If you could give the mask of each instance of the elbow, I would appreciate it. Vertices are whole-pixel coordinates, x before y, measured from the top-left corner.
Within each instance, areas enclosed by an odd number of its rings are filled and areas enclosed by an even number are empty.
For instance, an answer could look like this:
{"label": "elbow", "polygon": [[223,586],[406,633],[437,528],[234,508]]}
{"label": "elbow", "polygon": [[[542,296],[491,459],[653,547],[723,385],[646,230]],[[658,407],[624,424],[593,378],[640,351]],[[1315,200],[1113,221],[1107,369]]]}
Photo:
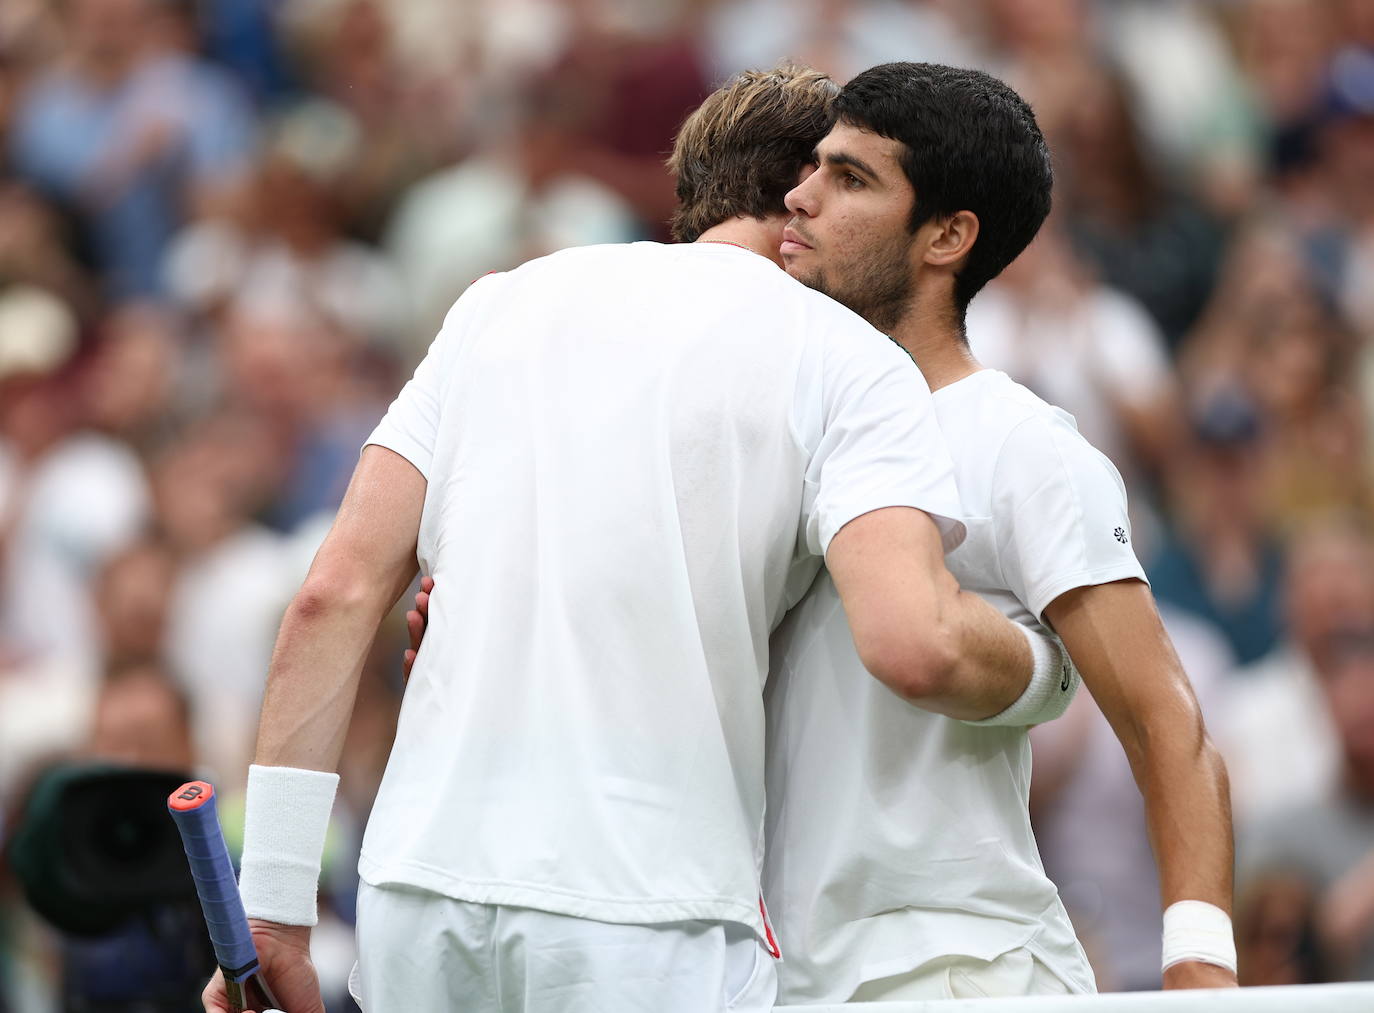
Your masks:
{"label": "elbow", "polygon": [[347,573],[324,574],[312,572],[292,601],[291,610],[299,620],[307,622],[319,622],[334,617],[361,615],[370,610],[372,596],[365,582]]}
{"label": "elbow", "polygon": [[866,637],[858,646],[861,660],[871,674],[904,699],[917,704],[946,696],[956,679],[959,656],[953,632],[932,624],[919,631],[905,634],[888,631],[882,635]]}
{"label": "elbow", "polygon": [[1214,782],[1225,785],[1228,779],[1224,760],[1209,735],[1195,701],[1190,694],[1178,697],[1174,706],[1160,706],[1148,709],[1127,726],[1127,733],[1119,736],[1132,767],[1140,775],[1167,780],[1176,776],[1180,770],[1189,770]]}

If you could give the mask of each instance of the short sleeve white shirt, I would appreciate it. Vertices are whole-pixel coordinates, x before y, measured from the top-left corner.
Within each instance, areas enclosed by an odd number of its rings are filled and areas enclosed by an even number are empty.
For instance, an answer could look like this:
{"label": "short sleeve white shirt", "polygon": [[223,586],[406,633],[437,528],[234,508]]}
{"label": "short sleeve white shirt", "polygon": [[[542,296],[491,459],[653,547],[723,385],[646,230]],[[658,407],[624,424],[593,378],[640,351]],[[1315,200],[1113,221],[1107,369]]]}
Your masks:
{"label": "short sleeve white shirt", "polygon": [[1071,412],[1085,438],[1130,475],[1135,457],[1121,423],[1119,405],[1148,406],[1171,388],[1171,370],[1165,340],[1145,310],[1127,295],[1101,285],[1078,297],[1049,304],[1019,299],[1004,283],[993,281],[969,306],[967,329],[974,352],[983,363],[1008,373],[1049,401]]}
{"label": "short sleeve white shirt", "polygon": [[841,306],[801,286],[766,260],[734,246],[639,244],[568,250],[477,282],[455,306],[425,360],[369,441],[406,457],[428,480],[418,548],[422,568],[436,579],[426,640],[407,687],[395,745],[366,834],[359,871],[373,885],[405,884],[473,902],[523,906],[612,922],[734,920],[766,934],[759,903],[763,820],[763,687],[769,634],[814,574],[833,534],[856,515],[885,506],[909,505],[931,512],[952,544],[963,535],[951,466],[923,379],[899,349]]}
{"label": "short sleeve white shirt", "polygon": [[[970,726],[905,703],[867,674],[857,656],[833,582],[824,573],[773,636],[772,679],[768,688],[767,841],[765,896],[786,956],[780,972],[782,1003],[843,1002],[865,981],[909,972],[935,957],[960,954],[986,960],[1025,945],[1074,991],[1093,991],[1092,974],[1053,884],[1044,874],[1028,817],[1030,750],[1025,728]],[[1013,620],[1039,630],[1045,606],[1071,588],[1145,576],[1131,551],[1125,492],[1113,466],[1077,433],[1072,419],[998,372],[986,369],[935,392],[935,403],[954,461],[969,537],[945,559],[963,589],[978,593]]]}

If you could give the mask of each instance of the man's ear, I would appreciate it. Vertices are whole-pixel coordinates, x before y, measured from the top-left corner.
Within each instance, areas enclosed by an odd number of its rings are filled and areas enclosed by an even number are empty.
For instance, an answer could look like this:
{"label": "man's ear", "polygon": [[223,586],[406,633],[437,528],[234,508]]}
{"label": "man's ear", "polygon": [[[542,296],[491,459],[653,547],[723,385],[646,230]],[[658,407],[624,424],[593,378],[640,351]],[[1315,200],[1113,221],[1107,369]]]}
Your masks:
{"label": "man's ear", "polygon": [[960,210],[943,222],[933,223],[937,228],[922,258],[926,264],[937,266],[952,266],[960,262],[971,250],[979,234],[980,226],[977,216],[972,211]]}

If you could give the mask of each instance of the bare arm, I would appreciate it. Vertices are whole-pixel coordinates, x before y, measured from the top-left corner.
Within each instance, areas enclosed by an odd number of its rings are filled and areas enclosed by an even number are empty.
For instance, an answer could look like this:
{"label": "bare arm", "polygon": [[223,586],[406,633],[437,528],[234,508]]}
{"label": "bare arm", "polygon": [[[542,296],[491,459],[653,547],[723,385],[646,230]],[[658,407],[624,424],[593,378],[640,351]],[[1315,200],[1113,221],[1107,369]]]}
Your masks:
{"label": "bare arm", "polygon": [[[331,531],[317,554],[304,583],[286,611],[271,660],[256,750],[257,764],[335,772],[352,712],[361,671],[379,624],[417,572],[416,543],[426,488],[425,478],[408,461],[388,449],[369,445],[363,452]],[[250,924],[265,974],[283,1005],[300,1013],[324,1013],[318,984],[309,953],[310,928],[251,918]],[[216,1013],[229,1010],[222,973],[217,971],[201,996],[205,1010]]]}
{"label": "bare arm", "polygon": [[316,556],[306,580],[286,611],[271,660],[255,757],[257,764],[336,771],[363,664],[381,620],[408,586],[417,570],[416,542],[427,483],[411,463],[388,449],[369,445],[363,453],[333,526]]}
{"label": "bare arm", "polygon": [[963,720],[978,720],[1000,713],[1017,700],[1029,682],[1033,661],[1024,636],[1012,622],[978,596],[961,590],[944,565],[940,535],[934,522],[925,512],[907,507],[890,507],[866,513],[844,525],[831,541],[825,560],[841,597],[859,655],[870,672],[900,695],[925,709]]}
{"label": "bare arm", "polygon": [[[1233,844],[1228,785],[1224,764],[1209,740],[1193,691],[1161,622],[1148,586],[1137,580],[1127,580],[1076,589],[1063,594],[1047,607],[1045,614],[1063,640],[1085,683],[1123,746],[1145,802],[1148,831],[1159,872],[1163,906],[1182,900],[1206,901],[1230,913],[1232,905]],[[1219,966],[1184,961],[1165,973],[1165,988],[1235,985],[1235,976]]]}

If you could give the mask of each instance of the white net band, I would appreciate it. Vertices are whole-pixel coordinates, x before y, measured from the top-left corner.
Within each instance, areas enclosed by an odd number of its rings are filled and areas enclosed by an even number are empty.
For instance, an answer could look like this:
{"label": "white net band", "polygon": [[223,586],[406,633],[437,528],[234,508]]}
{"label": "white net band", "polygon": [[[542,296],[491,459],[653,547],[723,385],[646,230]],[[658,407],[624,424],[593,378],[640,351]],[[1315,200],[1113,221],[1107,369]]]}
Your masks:
{"label": "white net band", "polygon": [[868,1003],[815,1006],[778,1006],[774,1013],[1371,1013],[1374,1009],[1374,984],[1356,983],[1219,990],[1119,993],[1088,996],[1039,996],[1026,998]]}

